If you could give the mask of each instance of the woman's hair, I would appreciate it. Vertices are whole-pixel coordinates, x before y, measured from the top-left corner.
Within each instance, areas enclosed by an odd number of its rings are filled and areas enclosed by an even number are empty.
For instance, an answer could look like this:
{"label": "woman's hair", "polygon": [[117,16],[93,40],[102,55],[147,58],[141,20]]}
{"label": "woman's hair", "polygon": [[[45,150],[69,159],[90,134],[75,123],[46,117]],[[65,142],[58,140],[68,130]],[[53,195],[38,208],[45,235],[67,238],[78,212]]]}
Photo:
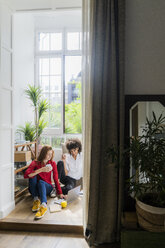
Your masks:
{"label": "woman's hair", "polygon": [[51,146],[46,145],[44,146],[43,146],[41,150],[37,159],[37,161],[43,162],[43,161],[46,157],[48,151],[52,151],[52,156],[50,160],[52,160],[54,156],[54,151]]}
{"label": "woman's hair", "polygon": [[79,154],[82,150],[82,145],[80,140],[75,138],[74,139],[70,139],[65,143],[66,147],[70,154],[71,154],[71,150],[74,149],[78,148],[78,152]]}

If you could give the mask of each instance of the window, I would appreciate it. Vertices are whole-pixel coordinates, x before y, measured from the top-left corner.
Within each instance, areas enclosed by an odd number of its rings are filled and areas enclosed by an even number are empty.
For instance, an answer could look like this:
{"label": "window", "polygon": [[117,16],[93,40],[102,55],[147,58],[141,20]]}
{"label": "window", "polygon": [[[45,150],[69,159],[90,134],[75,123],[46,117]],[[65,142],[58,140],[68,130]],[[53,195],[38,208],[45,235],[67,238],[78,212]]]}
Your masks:
{"label": "window", "polygon": [[[36,79],[37,83],[41,86],[44,97],[49,101],[50,105],[49,111],[43,116],[47,121],[47,127],[44,132],[42,140],[44,144],[60,144],[63,140],[64,134],[77,134],[81,133],[81,34],[80,30],[69,31],[64,29],[64,30],[49,32],[37,31],[36,36]],[[53,136],[56,135],[56,138]]]}
{"label": "window", "polygon": [[47,120],[49,129],[50,128],[56,128],[60,129],[62,120],[61,116],[62,110],[62,93],[61,89],[62,85],[61,84],[62,80],[61,67],[62,62],[60,61],[63,60],[59,57],[53,57],[51,58],[40,58],[39,61],[39,85],[41,86],[44,97],[49,101],[50,105],[50,107],[49,112],[46,113],[44,117]]}
{"label": "window", "polygon": [[42,51],[54,51],[52,50],[57,51],[62,50],[62,33],[39,33],[39,50]]}
{"label": "window", "polygon": [[67,35],[67,49],[70,50],[81,50],[81,33],[79,32],[68,32]]}
{"label": "window", "polygon": [[81,56],[66,56],[65,59],[65,133],[80,133],[82,132],[81,127]]}

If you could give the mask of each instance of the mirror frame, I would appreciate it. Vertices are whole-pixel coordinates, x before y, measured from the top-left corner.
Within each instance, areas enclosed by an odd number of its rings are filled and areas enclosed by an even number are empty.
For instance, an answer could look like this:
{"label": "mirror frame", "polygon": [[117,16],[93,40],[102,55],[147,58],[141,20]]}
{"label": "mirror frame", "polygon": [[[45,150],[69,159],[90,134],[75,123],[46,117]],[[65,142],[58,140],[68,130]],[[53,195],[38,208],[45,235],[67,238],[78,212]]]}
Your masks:
{"label": "mirror frame", "polygon": [[[160,102],[165,108],[165,95],[125,95],[125,115],[124,134],[124,145],[128,146],[129,144],[129,139],[128,141],[130,125],[129,114],[131,107],[137,102]],[[124,183],[124,200],[123,210],[126,211],[131,211],[135,210],[135,206],[133,198],[130,197],[126,188],[126,184]],[[126,159],[125,163],[124,172],[124,182],[129,178],[130,169],[129,160]]]}

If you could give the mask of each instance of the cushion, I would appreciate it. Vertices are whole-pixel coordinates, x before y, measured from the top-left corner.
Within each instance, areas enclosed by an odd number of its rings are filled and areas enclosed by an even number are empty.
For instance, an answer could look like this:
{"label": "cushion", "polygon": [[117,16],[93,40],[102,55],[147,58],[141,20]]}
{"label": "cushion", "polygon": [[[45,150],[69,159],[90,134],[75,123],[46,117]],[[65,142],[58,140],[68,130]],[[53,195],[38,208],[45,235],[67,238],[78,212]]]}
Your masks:
{"label": "cushion", "polygon": [[69,153],[64,143],[60,144],[62,145],[62,154]]}

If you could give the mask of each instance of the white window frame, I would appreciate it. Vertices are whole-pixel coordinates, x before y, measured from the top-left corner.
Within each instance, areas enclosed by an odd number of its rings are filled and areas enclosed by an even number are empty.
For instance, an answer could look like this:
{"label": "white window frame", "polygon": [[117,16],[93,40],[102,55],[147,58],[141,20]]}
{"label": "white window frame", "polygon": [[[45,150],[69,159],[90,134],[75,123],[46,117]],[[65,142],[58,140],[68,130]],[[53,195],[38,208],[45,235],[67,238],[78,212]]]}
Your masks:
{"label": "white window frame", "polygon": [[[78,32],[82,33],[80,28],[68,29],[64,28],[62,29],[36,29],[35,34],[35,60],[35,68],[34,66],[35,74],[35,85],[39,86],[39,60],[40,58],[61,57],[62,61],[61,66],[62,66],[61,71],[62,78],[61,79],[61,93],[62,91],[61,98],[61,128],[45,128],[42,134],[42,136],[51,136],[58,135],[56,136],[67,135],[67,134],[64,133],[65,120],[64,115],[65,117],[65,77],[64,73],[65,69],[65,57],[68,56],[82,56],[82,50],[67,50],[67,40],[66,36],[68,32]],[[38,37],[40,32],[51,33],[57,33],[61,32],[62,34],[62,50],[58,51],[53,51],[55,50],[49,51],[40,51],[39,48],[39,41]],[[73,134],[68,134],[68,135],[72,135]]]}

